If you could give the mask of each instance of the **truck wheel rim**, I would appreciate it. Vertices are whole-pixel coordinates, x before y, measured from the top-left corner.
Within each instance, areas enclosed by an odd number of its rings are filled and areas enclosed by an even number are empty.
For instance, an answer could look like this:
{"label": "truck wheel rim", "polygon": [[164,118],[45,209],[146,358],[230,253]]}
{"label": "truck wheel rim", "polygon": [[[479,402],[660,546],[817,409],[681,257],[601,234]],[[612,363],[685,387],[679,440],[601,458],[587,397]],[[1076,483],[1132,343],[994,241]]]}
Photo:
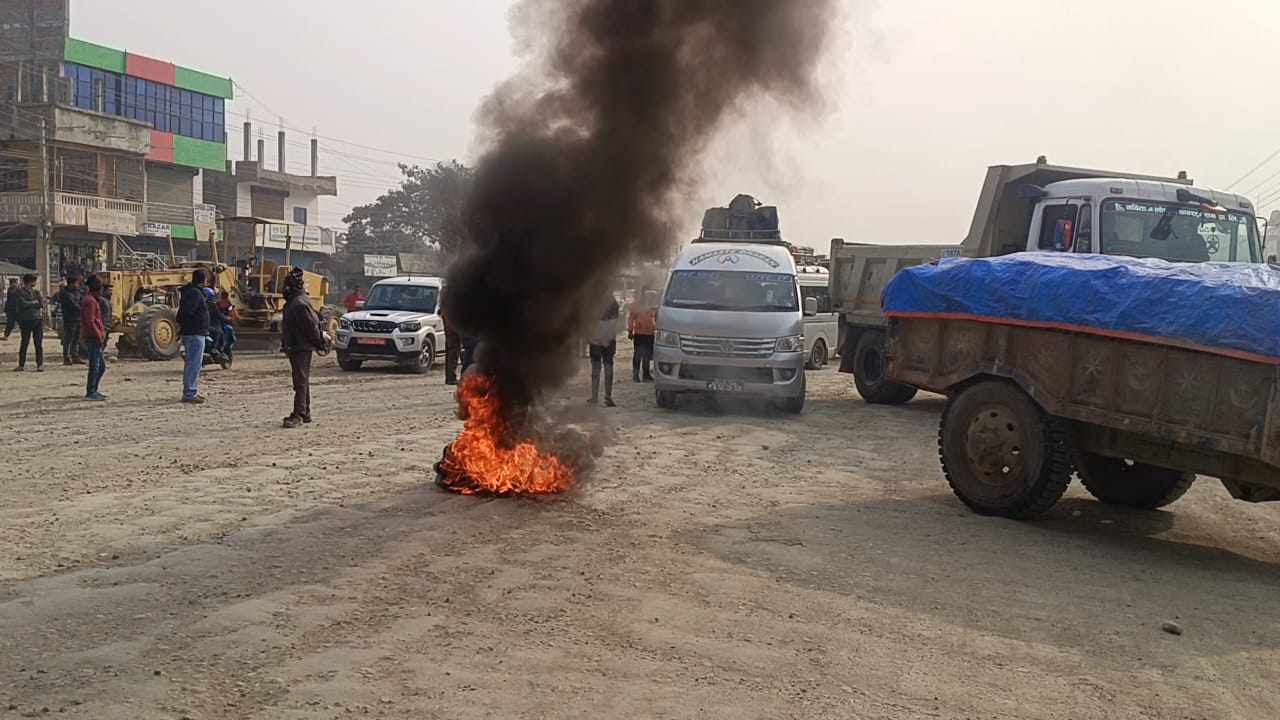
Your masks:
{"label": "truck wheel rim", "polygon": [[978,479],[985,484],[996,486],[1005,486],[1023,476],[1025,441],[1018,418],[1007,408],[997,405],[984,407],[970,422],[965,438],[967,455]]}

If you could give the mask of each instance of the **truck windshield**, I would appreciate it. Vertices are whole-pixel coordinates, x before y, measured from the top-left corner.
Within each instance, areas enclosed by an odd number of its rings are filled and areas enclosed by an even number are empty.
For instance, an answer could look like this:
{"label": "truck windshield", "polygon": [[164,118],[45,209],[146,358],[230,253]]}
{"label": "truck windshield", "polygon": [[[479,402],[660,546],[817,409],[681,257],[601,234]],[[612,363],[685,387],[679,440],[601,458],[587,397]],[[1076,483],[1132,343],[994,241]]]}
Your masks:
{"label": "truck windshield", "polygon": [[387,284],[373,286],[364,306],[363,310],[403,311],[425,313],[435,313],[439,289],[435,287],[412,285]]}
{"label": "truck windshield", "polygon": [[793,312],[799,310],[795,276],[783,273],[761,273],[724,271],[680,270],[672,273],[664,301],[665,307],[730,311]]}
{"label": "truck windshield", "polygon": [[1253,216],[1240,212],[1210,209],[1193,205],[1170,204],[1147,201],[1110,199],[1103,202],[1101,209],[1101,252],[1106,254],[1158,258],[1179,262],[1261,262]]}

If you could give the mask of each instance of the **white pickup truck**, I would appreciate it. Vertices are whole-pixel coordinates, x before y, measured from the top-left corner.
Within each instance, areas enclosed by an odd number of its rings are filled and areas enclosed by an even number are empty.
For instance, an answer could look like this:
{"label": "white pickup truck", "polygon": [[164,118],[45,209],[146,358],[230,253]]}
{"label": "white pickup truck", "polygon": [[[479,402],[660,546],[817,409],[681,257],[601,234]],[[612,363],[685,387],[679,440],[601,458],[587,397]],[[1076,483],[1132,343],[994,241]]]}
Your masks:
{"label": "white pickup truck", "polygon": [[858,391],[867,402],[893,404],[906,402],[914,396],[917,388],[893,382],[885,376],[886,319],[881,311],[880,297],[886,283],[898,270],[946,256],[987,257],[1022,251],[1042,251],[1155,257],[1178,262],[1264,262],[1254,205],[1243,196],[1195,187],[1184,172],[1173,178],[1049,165],[1043,157],[1032,164],[989,167],[967,237],[961,245],[886,245],[847,243],[835,238],[831,244],[830,296],[839,320],[840,371],[853,373]]}

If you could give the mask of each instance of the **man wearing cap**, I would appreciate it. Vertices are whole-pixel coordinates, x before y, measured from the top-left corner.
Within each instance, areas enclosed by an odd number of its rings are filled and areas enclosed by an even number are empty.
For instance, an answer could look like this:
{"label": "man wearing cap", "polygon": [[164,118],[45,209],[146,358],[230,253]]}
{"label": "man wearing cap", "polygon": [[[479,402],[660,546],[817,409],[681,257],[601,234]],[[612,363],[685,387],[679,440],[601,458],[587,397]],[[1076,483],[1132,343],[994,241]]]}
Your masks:
{"label": "man wearing cap", "polygon": [[331,340],[321,331],[319,318],[313,309],[303,281],[303,270],[295,268],[286,276],[283,291],[286,302],[282,322],[282,349],[287,355],[290,362],[294,395],[293,412],[282,421],[285,428],[296,428],[302,424],[312,422],[310,403],[309,379],[313,353],[328,354]]}
{"label": "man wearing cap", "polygon": [[176,318],[182,338],[182,344],[185,352],[183,378],[182,402],[198,404],[205,402],[205,398],[198,393],[198,383],[203,361],[204,347],[209,330],[209,314],[204,293],[207,275],[203,268],[198,268],[193,271],[190,282],[180,289],[179,305]]}

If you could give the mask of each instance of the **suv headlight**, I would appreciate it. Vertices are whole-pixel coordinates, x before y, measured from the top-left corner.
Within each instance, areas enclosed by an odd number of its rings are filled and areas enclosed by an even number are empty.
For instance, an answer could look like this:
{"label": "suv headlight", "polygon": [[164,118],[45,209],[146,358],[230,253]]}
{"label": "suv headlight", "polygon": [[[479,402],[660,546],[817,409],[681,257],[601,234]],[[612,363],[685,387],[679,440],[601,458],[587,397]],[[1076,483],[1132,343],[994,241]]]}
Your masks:
{"label": "suv headlight", "polygon": [[672,347],[680,347],[680,338],[677,332],[661,330],[656,333],[655,342],[658,345]]}
{"label": "suv headlight", "polygon": [[416,332],[420,330],[422,326],[420,321],[407,321],[399,324],[398,328],[402,332]]}
{"label": "suv headlight", "polygon": [[783,353],[794,352],[802,352],[804,348],[803,335],[795,335],[786,337],[778,338],[775,347],[775,352]]}
{"label": "suv headlight", "polygon": [[346,318],[347,317],[343,317],[338,320],[339,329],[347,330],[351,329],[352,325],[351,321]]}

